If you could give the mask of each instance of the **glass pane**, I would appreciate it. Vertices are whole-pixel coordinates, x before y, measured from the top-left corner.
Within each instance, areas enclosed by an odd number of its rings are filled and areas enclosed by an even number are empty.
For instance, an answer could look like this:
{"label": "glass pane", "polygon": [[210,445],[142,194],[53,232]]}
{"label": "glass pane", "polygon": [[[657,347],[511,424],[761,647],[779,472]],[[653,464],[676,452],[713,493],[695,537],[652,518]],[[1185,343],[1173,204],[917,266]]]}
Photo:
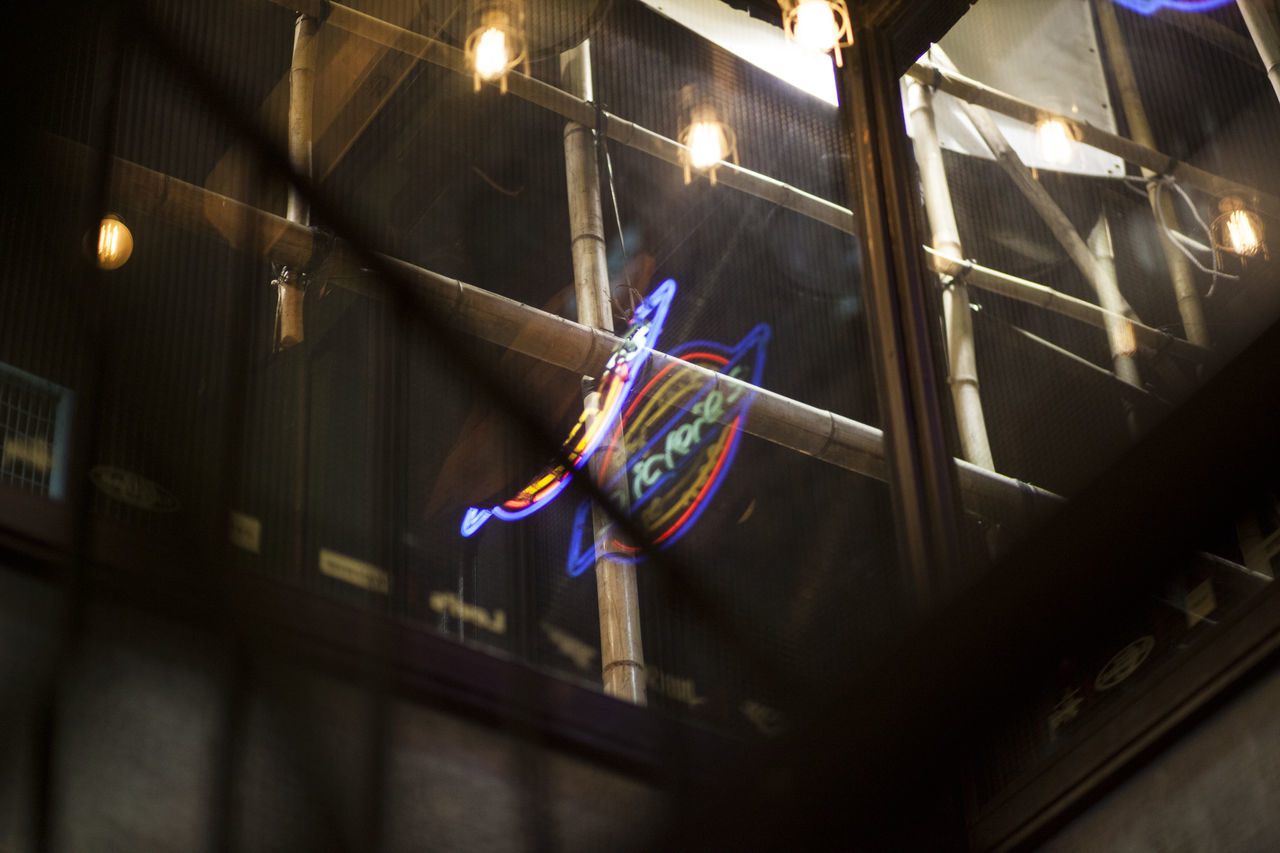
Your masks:
{"label": "glass pane", "polygon": [[[779,732],[797,686],[818,687],[833,656],[858,655],[898,631],[905,611],[895,560],[853,225],[829,59],[800,53],[827,81],[813,95],[773,74],[797,56],[777,28],[724,8],[720,19],[678,22],[639,2],[462,4],[400,0],[332,5],[324,22],[297,22],[287,2],[159,2],[150,25],[120,32],[109,19],[93,22],[59,64],[59,98],[40,105],[32,137],[46,156],[6,216],[0,361],[91,404],[82,414],[94,529],[142,551],[169,542],[192,575],[234,566],[598,686],[616,599],[635,602],[638,651],[617,665],[637,668],[651,704],[732,730],[768,735]],[[601,610],[596,561],[604,555],[635,581]],[[613,336],[569,322],[590,318],[589,290],[575,289],[575,279],[596,284]],[[283,165],[309,152],[312,189],[291,193]],[[564,53],[590,36],[590,94]],[[473,72],[467,45],[486,62],[510,47],[511,74]],[[7,439],[6,459],[22,452],[24,439]],[[723,162],[700,162],[709,139]]]}
{"label": "glass pane", "polygon": [[[904,77],[902,86],[932,236],[925,255],[949,304],[944,326],[960,455],[971,462],[1068,500],[1093,482],[1280,316],[1273,253],[1280,175],[1269,145],[1280,127],[1279,94],[1264,72],[1250,31],[1235,4],[1192,14],[1185,9],[1150,14],[1162,3],[980,0]],[[1062,650],[1058,663],[1026,690],[1027,706],[1000,720],[1000,736],[977,764],[971,793],[975,816],[984,817],[1028,785],[1028,780],[1115,718],[1122,708],[1254,602],[1273,578],[1275,495],[1261,492],[1241,514],[1187,520],[1205,532],[1201,550],[1167,571],[1167,583],[1125,613],[1097,624],[1093,639]],[[969,502],[963,523],[986,547],[979,563],[1006,552],[1027,529],[1027,514],[985,512]],[[1180,459],[1169,459],[1168,488],[1179,488]],[[1223,412],[1223,441],[1230,441],[1232,419],[1248,413]],[[1056,500],[1043,494],[1038,501],[1050,512]]]}

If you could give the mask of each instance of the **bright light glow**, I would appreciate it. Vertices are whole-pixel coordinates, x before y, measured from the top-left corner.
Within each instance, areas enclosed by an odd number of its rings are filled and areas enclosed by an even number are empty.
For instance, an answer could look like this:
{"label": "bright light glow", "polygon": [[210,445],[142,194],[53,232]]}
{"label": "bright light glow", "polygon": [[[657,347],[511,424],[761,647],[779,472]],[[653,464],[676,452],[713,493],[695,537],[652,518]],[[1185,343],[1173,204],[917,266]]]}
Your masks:
{"label": "bright light glow", "polygon": [[1054,164],[1064,164],[1071,160],[1072,155],[1071,144],[1074,138],[1069,128],[1061,119],[1051,118],[1040,121],[1036,126],[1037,142],[1040,153],[1046,162]]}
{"label": "bright light glow", "polygon": [[724,155],[723,146],[723,133],[718,123],[712,122],[697,122],[692,125],[689,135],[690,162],[693,167],[699,169],[709,168],[722,160]]}
{"label": "bright light glow", "polygon": [[805,0],[796,9],[795,14],[794,35],[797,42],[810,49],[819,52],[828,52],[835,47],[839,36],[839,29],[834,12],[826,0]]}
{"label": "bright light glow", "polygon": [[133,241],[131,233],[121,220],[114,216],[109,215],[101,220],[98,235],[96,251],[96,260],[99,267],[106,270],[112,270],[121,267],[131,256]]}
{"label": "bright light glow", "polygon": [[481,34],[475,50],[475,67],[476,73],[486,80],[493,80],[503,73],[507,67],[510,60],[505,33],[499,29],[490,27]]}
{"label": "bright light glow", "polygon": [[1252,215],[1248,211],[1241,209],[1236,209],[1228,212],[1223,223],[1223,232],[1227,249],[1241,256],[1253,256],[1259,254],[1263,249],[1263,241],[1255,226]]}

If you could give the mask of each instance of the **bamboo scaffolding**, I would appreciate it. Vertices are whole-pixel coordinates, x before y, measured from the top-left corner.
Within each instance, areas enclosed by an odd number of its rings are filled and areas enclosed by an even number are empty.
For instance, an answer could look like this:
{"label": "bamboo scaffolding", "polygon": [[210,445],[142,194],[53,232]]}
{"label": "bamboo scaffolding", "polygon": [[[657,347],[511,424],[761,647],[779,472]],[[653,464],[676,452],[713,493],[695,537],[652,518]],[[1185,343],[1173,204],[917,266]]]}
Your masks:
{"label": "bamboo scaffolding", "polygon": [[[1161,174],[1169,174],[1186,184],[1216,196],[1233,195],[1256,199],[1259,211],[1280,219],[1280,198],[1212,174],[1156,150],[1002,93],[956,73],[946,72],[928,63],[917,63],[906,73],[915,79],[962,99],[1033,125],[1044,117],[1060,118],[1072,129],[1080,141]],[[454,47],[328,0],[268,0],[277,5],[320,18],[326,24],[441,67],[469,76],[463,53]],[[854,233],[851,210],[747,169],[722,162],[716,181],[849,233]],[[507,77],[510,93],[580,124],[596,126],[596,107],[557,88],[514,71]],[[607,138],[677,166],[683,146],[668,138],[604,111],[603,122]]]}
{"label": "bamboo scaffolding", "polygon": [[907,72],[908,76],[971,104],[985,108],[1031,125],[1045,119],[1061,121],[1069,128],[1078,141],[1114,155],[1160,175],[1169,175],[1182,184],[1196,188],[1216,197],[1233,196],[1254,199],[1259,211],[1273,218],[1280,218],[1280,198],[1245,185],[1220,177],[1129,139],[1105,131],[1066,115],[1047,110],[989,87],[953,71],[946,70],[928,62],[917,62]]}
{"label": "bamboo scaffolding", "polygon": [[935,271],[945,275],[959,277],[968,283],[987,291],[1033,305],[1105,330],[1109,322],[1116,321],[1126,322],[1132,331],[1138,346],[1157,354],[1167,351],[1181,358],[1202,363],[1211,362],[1214,357],[1212,352],[1162,331],[1106,310],[1097,305],[1060,292],[1046,286],[991,269],[967,260],[946,256],[926,246],[924,250],[930,265]]}
{"label": "bamboo scaffolding", "polygon": [[[1003,169],[1049,229],[1089,285],[1100,297],[1107,288],[1105,273],[1094,254],[1066,215],[1021,159],[988,112],[982,107],[962,102],[961,109],[994,157],[998,165]],[[1113,304],[1105,306],[1108,310],[1118,311],[1131,319],[1137,319],[1136,314],[1119,293],[1107,293]],[[949,70],[954,71],[954,66],[939,46],[933,45],[929,54]]]}
{"label": "bamboo scaffolding", "polygon": [[[298,223],[125,160],[112,158],[110,191],[123,207],[137,214],[157,216],[172,225],[216,239],[225,239],[235,248],[258,253],[269,261],[313,269],[317,279],[375,299],[385,293],[351,250]],[[617,337],[396,259],[385,257],[385,263],[415,288],[425,306],[453,325],[477,337],[580,374],[598,375],[618,341]],[[718,386],[722,393],[753,393],[753,403],[742,428],[748,434],[852,472],[883,481],[888,478],[881,430],[655,351],[651,361],[659,368],[668,365],[696,381]],[[975,514],[1002,521],[1056,506],[1062,498],[1048,491],[957,459],[959,483],[965,508]],[[87,147],[47,135],[44,148],[51,174],[73,186],[83,186],[95,163]],[[214,222],[238,224],[227,239]]]}
{"label": "bamboo scaffolding", "polygon": [[[981,401],[976,352],[968,290],[963,278],[948,278],[943,293],[944,318],[948,353],[949,381],[964,458],[987,469],[995,470]],[[934,248],[945,256],[963,257],[963,253],[936,129],[932,90],[917,81],[911,81],[908,87],[907,109],[912,125],[915,151]]]}
{"label": "bamboo scaffolding", "polygon": [[1277,33],[1276,22],[1269,11],[1268,5],[1258,0],[1237,0],[1237,5],[1253,40],[1276,95],[1280,100],[1280,37]]}
{"label": "bamboo scaffolding", "polygon": [[[467,67],[463,52],[447,44],[328,0],[269,0],[278,5],[321,17],[326,24],[469,77],[473,72]],[[721,163],[717,173],[717,182],[791,210],[845,232],[853,234],[853,219],[851,210],[771,178],[729,163]],[[596,106],[566,91],[513,71],[507,77],[509,93],[584,126],[595,127],[599,116]],[[686,149],[675,141],[601,110],[605,134],[610,139],[683,169],[680,153]]]}
{"label": "bamboo scaffolding", "polygon": [[[1115,77],[1129,131],[1134,140],[1149,147],[1154,147],[1155,141],[1139,91],[1136,78],[1114,9],[1110,2],[1095,2],[1094,6],[1102,37],[1104,50]],[[1159,239],[1170,275],[1186,338],[1198,346],[1209,347],[1210,340],[1199,293],[1188,261],[1161,227]],[[1142,167],[1142,175],[1148,179],[1148,198],[1157,222],[1177,222],[1170,194],[1159,192],[1158,186],[1150,181],[1157,173]]]}
{"label": "bamboo scaffolding", "polygon": [[[613,317],[607,264],[597,144],[592,128],[570,120],[564,131],[566,179],[578,322],[587,327],[613,332]],[[602,682],[605,692],[636,704],[647,704],[635,564],[614,560],[607,551],[598,555],[595,564],[600,629]],[[593,98],[589,40],[561,55],[561,78],[567,89],[588,102]],[[599,482],[606,483],[626,469],[625,448],[614,448],[607,471],[600,468],[601,453],[592,457],[590,472]],[[608,539],[613,522],[601,506],[593,506],[593,533],[597,541]],[[587,410],[598,409],[598,392],[592,391],[584,402]]]}

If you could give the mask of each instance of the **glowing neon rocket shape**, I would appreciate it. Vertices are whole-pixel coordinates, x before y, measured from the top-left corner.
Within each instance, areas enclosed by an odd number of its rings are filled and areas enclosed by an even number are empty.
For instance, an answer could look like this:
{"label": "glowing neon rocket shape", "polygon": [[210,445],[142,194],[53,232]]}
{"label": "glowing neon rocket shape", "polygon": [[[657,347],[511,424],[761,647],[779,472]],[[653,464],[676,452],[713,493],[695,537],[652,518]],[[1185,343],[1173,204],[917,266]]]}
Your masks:
{"label": "glowing neon rocket shape", "polygon": [[599,412],[584,411],[563,444],[561,457],[548,464],[514,497],[487,509],[472,506],[466,510],[461,526],[461,535],[470,537],[492,517],[512,522],[528,516],[545,506],[567,486],[574,472],[585,465],[612,429],[662,331],[676,288],[675,280],[667,279],[635,309],[629,329],[606,363],[599,389]]}
{"label": "glowing neon rocket shape", "polygon": [[[742,423],[762,377],[770,328],[760,323],[733,348],[704,340],[687,343],[672,351],[670,355],[746,382],[747,386],[717,382],[693,383],[670,362],[638,392],[622,416],[621,427],[628,452],[626,471],[616,473],[603,487],[608,494],[627,489],[630,514],[650,533],[652,545],[659,550],[669,547],[687,533],[706,509],[728,473],[739,444]],[[610,529],[592,537],[590,501],[585,499],[576,510],[568,566],[569,575],[577,577],[606,553],[614,562],[635,563],[645,559],[642,550],[620,541]],[[599,470],[609,470],[607,455]]]}
{"label": "glowing neon rocket shape", "polygon": [[1144,15],[1151,15],[1163,8],[1181,12],[1190,13],[1209,11],[1235,2],[1235,0],[1111,0],[1118,4]]}

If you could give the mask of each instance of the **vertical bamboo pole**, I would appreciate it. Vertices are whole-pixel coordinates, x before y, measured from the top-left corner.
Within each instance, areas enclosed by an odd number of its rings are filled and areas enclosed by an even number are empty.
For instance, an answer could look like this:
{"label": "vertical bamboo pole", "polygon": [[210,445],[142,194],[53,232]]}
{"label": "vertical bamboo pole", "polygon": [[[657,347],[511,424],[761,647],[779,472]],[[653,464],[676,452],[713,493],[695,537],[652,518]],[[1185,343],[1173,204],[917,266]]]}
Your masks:
{"label": "vertical bamboo pole", "polygon": [[[1115,11],[1109,0],[1094,3],[1103,40],[1104,50],[1115,77],[1131,139],[1143,145],[1155,148],[1155,140],[1142,101],[1129,55],[1122,36]],[[1186,339],[1197,345],[1208,349],[1210,342],[1200,297],[1194,281],[1190,264],[1162,228],[1158,228],[1162,250],[1169,270]],[[1168,193],[1158,193],[1155,183],[1148,183],[1148,196],[1157,221],[1176,222],[1173,202]],[[1142,175],[1149,180],[1157,173],[1143,167]]]}
{"label": "vertical bamboo pole", "polygon": [[[1099,217],[1088,238],[1089,247],[1097,261],[1098,275],[1098,294],[1100,306],[1110,312],[1106,317],[1106,331],[1112,358],[1113,370],[1118,378],[1137,389],[1142,387],[1135,357],[1137,346],[1132,325],[1119,315],[1123,300],[1118,285],[1114,253],[1108,219],[1105,209],[1100,212]],[[1138,438],[1139,428],[1136,413],[1131,401],[1126,398],[1124,402],[1127,424],[1131,437]]]}
{"label": "vertical bamboo pole", "polygon": [[[567,186],[578,319],[584,325],[611,331],[613,326],[606,255],[596,143],[592,129],[571,121],[564,130]],[[614,561],[605,553],[596,560],[596,572],[601,642],[602,680],[606,693],[639,704],[646,704],[643,657],[635,566]],[[585,42],[561,55],[561,79],[568,92],[587,101],[593,100],[589,41]],[[596,466],[600,453],[592,460],[591,476],[609,479],[626,467],[625,453],[621,447],[612,452],[610,470],[601,472]],[[610,528],[608,516],[597,506],[593,518],[597,540]],[[594,391],[584,403],[589,412],[596,406]]]}
{"label": "vertical bamboo pole", "polygon": [[[950,375],[949,379],[964,458],[988,470],[995,470],[981,401],[968,289],[963,281],[951,277],[942,294]],[[908,86],[908,112],[912,125],[916,157],[934,249],[945,256],[959,260],[964,258],[942,158],[942,153],[936,130],[932,90],[912,79]]]}
{"label": "vertical bamboo pole", "polygon": [[[312,153],[315,67],[318,48],[318,21],[314,18],[299,14],[296,20],[290,78],[290,91],[288,115],[288,151],[291,167],[301,175],[310,177],[312,169]],[[278,280],[279,296],[276,346],[282,350],[303,341],[303,283],[300,276],[285,267]],[[297,188],[289,185],[286,217],[289,221],[305,225],[309,224],[309,206]]]}
{"label": "vertical bamboo pole", "polygon": [[1268,77],[1279,99],[1280,97],[1280,37],[1275,20],[1268,11],[1268,5],[1260,0],[1237,0],[1237,5],[1261,58]]}

